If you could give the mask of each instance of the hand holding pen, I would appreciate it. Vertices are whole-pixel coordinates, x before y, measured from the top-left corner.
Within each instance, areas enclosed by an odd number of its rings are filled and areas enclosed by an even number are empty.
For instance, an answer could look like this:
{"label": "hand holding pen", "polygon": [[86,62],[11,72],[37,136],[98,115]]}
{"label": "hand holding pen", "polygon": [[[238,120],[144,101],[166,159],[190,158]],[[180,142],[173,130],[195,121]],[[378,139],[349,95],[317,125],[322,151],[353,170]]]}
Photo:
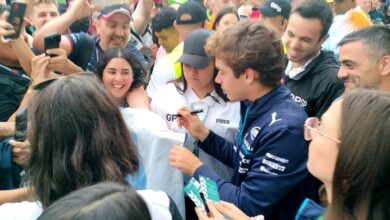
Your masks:
{"label": "hand holding pen", "polygon": [[207,137],[209,133],[209,130],[205,127],[196,114],[203,112],[201,109],[192,111],[187,107],[183,107],[181,108],[180,108],[177,115],[178,115],[177,122],[179,127],[183,127],[188,131],[190,135],[197,139],[201,141],[204,141]]}
{"label": "hand holding pen", "polygon": [[[195,115],[203,112],[203,109],[196,109],[198,110],[194,110],[190,112],[191,115]],[[174,114],[171,116],[178,118],[176,117],[181,117],[181,115],[179,114]]]}

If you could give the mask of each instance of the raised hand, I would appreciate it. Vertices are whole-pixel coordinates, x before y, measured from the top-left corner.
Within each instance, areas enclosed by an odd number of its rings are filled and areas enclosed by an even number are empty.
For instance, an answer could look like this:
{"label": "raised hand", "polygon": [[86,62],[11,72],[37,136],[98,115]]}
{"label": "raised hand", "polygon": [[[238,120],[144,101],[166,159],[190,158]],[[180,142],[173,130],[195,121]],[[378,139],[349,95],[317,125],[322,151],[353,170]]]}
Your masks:
{"label": "raised hand", "polygon": [[180,170],[184,173],[190,176],[192,176],[196,169],[203,165],[202,161],[201,161],[190,151],[186,148],[182,146],[178,145],[174,145],[172,149],[171,148],[169,157],[170,161],[171,166]]}
{"label": "raised hand", "polygon": [[201,209],[197,208],[195,210],[200,220],[211,220],[213,219],[224,220],[226,216],[230,220],[264,220],[264,217],[261,215],[254,217],[249,217],[233,204],[228,202],[221,201],[220,203],[215,203],[207,200],[207,204],[211,214],[210,218],[204,213],[203,213]]}
{"label": "raised hand", "polygon": [[76,20],[92,15],[92,13],[102,10],[104,7],[99,6],[95,6],[88,0],[75,0],[72,5],[68,10],[68,13],[72,15],[72,17]]}
{"label": "raised hand", "polygon": [[3,41],[3,37],[15,33],[14,27],[9,23],[7,22],[7,18],[9,14],[9,12],[7,11],[5,11],[0,14],[0,37]]}
{"label": "raised hand", "polygon": [[13,161],[18,164],[22,166],[26,165],[27,164],[31,154],[31,146],[28,140],[21,142],[13,140],[12,139],[9,143],[13,146]]}

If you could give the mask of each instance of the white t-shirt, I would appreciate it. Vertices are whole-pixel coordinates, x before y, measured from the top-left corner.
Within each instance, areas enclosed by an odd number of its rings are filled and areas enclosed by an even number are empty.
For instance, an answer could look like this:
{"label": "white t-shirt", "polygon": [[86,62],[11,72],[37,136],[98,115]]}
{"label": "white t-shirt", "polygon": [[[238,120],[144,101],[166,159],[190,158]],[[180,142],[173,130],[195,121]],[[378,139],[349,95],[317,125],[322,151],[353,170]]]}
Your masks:
{"label": "white t-shirt", "polygon": [[[174,50],[159,59],[156,63],[153,70],[147,89],[148,96],[152,99],[153,99],[155,94],[157,91],[158,87],[165,85],[169,82],[176,79],[175,64],[182,54],[183,53],[183,49],[184,43],[182,42],[174,48]],[[174,63],[171,59],[175,60]]]}
{"label": "white t-shirt", "polygon": [[[240,107],[239,102],[225,102],[219,97],[215,91],[211,92],[211,96],[201,99],[195,94],[191,88],[188,88],[182,96],[178,91],[173,83],[169,83],[166,85],[159,87],[151,103],[151,110],[164,118],[171,129],[175,131],[186,133],[185,128],[179,128],[177,124],[176,119],[173,115],[177,113],[179,108],[186,106],[194,110],[197,109],[203,109],[202,113],[197,114],[206,127],[227,140],[233,143],[237,133],[238,125],[239,127]],[[215,158],[209,155],[195,145],[195,139],[188,134],[184,145],[190,150],[193,151],[196,147],[199,151],[199,157],[202,162],[210,166],[223,178],[230,181],[232,170],[220,162]]]}
{"label": "white t-shirt", "polygon": [[146,185],[146,189],[161,190],[167,193],[173,199],[177,206],[179,211],[183,217],[185,216],[183,176],[180,170],[177,169],[170,166],[169,153],[174,144],[184,144],[184,134],[169,130],[165,121],[160,115],[145,109],[121,108],[121,113],[130,132],[133,140],[136,145],[145,167],[145,172],[147,181]]}
{"label": "white t-shirt", "polygon": [[153,99],[156,93],[158,88],[163,85],[168,84],[166,83],[175,79],[175,73],[174,66],[169,59],[165,56],[159,59],[159,60],[155,65],[150,80],[148,84],[147,89],[148,96],[152,99]]}

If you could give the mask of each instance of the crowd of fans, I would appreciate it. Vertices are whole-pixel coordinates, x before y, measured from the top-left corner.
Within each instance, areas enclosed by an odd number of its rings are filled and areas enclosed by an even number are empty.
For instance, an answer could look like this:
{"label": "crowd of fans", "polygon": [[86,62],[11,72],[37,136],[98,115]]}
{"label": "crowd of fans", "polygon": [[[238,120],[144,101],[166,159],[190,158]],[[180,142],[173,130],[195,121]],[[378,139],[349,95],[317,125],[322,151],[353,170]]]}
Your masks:
{"label": "crowd of fans", "polygon": [[[390,219],[390,55],[390,0],[139,0],[105,1],[83,0],[25,0],[26,10],[19,35],[11,40],[8,36],[18,32],[16,25],[9,20],[17,4],[11,0],[3,0],[0,6],[0,219],[229,219],[233,220],[258,219]],[[186,196],[183,189],[192,177],[199,180],[202,175],[216,182],[221,202],[206,201],[209,213],[205,213]],[[19,140],[13,137],[19,134],[20,112],[27,112],[26,140]],[[58,36],[58,47],[47,49],[48,36]]]}

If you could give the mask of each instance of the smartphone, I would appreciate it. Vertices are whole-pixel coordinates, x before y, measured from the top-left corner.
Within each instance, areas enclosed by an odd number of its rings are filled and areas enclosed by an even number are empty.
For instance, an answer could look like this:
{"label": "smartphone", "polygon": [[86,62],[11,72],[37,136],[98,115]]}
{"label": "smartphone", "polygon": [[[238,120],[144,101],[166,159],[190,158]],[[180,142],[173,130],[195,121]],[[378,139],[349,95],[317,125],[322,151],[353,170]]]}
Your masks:
{"label": "smartphone", "polygon": [[17,2],[13,2],[10,9],[10,14],[7,19],[7,22],[14,26],[15,33],[5,36],[4,37],[5,40],[10,40],[18,38],[19,36],[23,25],[25,12],[26,12],[27,4],[25,3]]}
{"label": "smartphone", "polygon": [[112,5],[121,4],[125,3],[125,0],[91,0],[92,4],[95,6],[100,6],[107,7]]}
{"label": "smartphone", "polygon": [[[53,33],[45,36],[44,40],[45,48],[45,52],[46,54],[46,50],[51,49],[59,48],[60,43],[61,39],[61,35],[58,33]],[[51,57],[57,56],[55,55],[50,54]]]}
{"label": "smartphone", "polygon": [[21,142],[25,141],[27,137],[27,125],[28,123],[27,108],[24,109],[16,113],[15,123],[15,127],[14,140]]}

